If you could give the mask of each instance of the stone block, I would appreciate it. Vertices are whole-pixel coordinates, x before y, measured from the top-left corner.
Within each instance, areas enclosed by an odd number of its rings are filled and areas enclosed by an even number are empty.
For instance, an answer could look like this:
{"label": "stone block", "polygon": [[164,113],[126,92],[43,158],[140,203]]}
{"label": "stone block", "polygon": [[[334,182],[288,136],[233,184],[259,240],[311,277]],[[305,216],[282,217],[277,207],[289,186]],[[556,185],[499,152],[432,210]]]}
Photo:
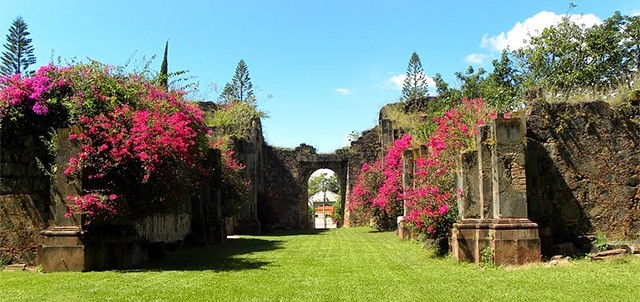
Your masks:
{"label": "stone block", "polygon": [[495,265],[517,265],[517,240],[513,239],[514,240],[492,240],[491,245],[493,252],[493,261]]}
{"label": "stone block", "polygon": [[53,272],[76,271],[85,271],[85,250],[83,245],[66,246],[61,245],[59,246],[40,246],[38,250],[38,258],[37,262],[43,267],[43,272]]}
{"label": "stone block", "polygon": [[494,253],[494,265],[520,265],[528,263],[537,262],[541,261],[541,245],[538,233],[537,225],[525,219],[519,219],[517,220],[503,221],[498,221],[491,225],[494,234],[491,245]]}
{"label": "stone block", "polygon": [[21,175],[25,175],[24,170],[24,165],[20,163],[12,162],[6,162],[1,164],[0,163],[0,168],[2,172],[2,176],[5,177],[15,177]]}
{"label": "stone block", "polygon": [[496,143],[493,137],[493,133],[492,126],[488,125],[479,126],[477,138],[478,162],[478,180],[479,178],[478,196],[482,211],[481,212],[481,219],[489,219],[493,217],[493,192],[492,169],[492,162],[491,151],[492,145]]}
{"label": "stone block", "polygon": [[493,208],[493,218],[524,218],[528,217],[527,204],[525,159],[526,141],[524,120],[520,118],[515,118],[507,119],[497,118],[494,122],[494,134],[495,142],[491,149],[492,166]]}
{"label": "stone block", "polygon": [[528,263],[536,263],[541,261],[541,253],[540,240],[536,238],[530,238],[526,239],[517,239],[517,264],[520,265]]}
{"label": "stone block", "polygon": [[458,198],[458,203],[461,219],[477,219],[481,218],[482,214],[479,192],[478,159],[478,153],[475,149],[461,153],[460,161],[461,163],[460,179],[458,183],[463,195]]}
{"label": "stone block", "polygon": [[14,178],[9,178],[3,177],[1,178],[0,179],[0,194],[3,195],[21,193],[17,188],[18,180]]}
{"label": "stone block", "polygon": [[452,244],[452,253],[457,262],[469,262],[474,263],[476,262],[475,258],[476,250],[475,241],[473,237],[473,230],[465,229],[459,229],[454,227],[451,240]]}

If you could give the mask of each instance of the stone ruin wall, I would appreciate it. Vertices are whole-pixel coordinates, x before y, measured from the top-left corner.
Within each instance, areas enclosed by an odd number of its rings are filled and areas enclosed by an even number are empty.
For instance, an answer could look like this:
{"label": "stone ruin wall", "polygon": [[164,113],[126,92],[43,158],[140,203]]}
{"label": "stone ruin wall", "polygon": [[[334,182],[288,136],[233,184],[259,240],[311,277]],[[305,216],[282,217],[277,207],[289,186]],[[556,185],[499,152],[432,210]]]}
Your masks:
{"label": "stone ruin wall", "polygon": [[574,103],[549,103],[539,102],[529,104],[526,111],[527,147],[525,154],[528,217],[539,226],[542,253],[547,256],[555,254],[555,248],[564,243],[572,243],[574,247],[587,252],[594,235],[603,235],[612,240],[640,240],[640,106],[624,104],[613,107],[607,103],[599,101]]}
{"label": "stone ruin wall", "polygon": [[13,261],[32,262],[35,258],[35,254],[39,241],[39,232],[47,226],[51,217],[49,206],[49,179],[38,166],[35,159],[37,158],[46,163],[48,155],[45,146],[38,137],[45,134],[37,127],[31,127],[27,125],[17,128],[5,124],[0,129],[0,262],[8,263]]}
{"label": "stone ruin wall", "polygon": [[[55,204],[52,200],[58,198],[52,189],[52,179],[37,165],[36,157],[47,167],[52,160],[48,154],[47,148],[40,137],[46,134],[49,129],[23,126],[17,129],[5,124],[1,134],[0,157],[0,260],[4,263],[35,263],[39,247],[43,242],[42,231],[57,225],[75,224],[71,221],[63,222],[66,207]],[[166,212],[145,217],[133,222],[132,226],[135,231],[135,241],[140,242],[144,245],[158,243],[164,248],[165,243],[181,245],[188,240],[193,243],[204,242],[220,243],[222,239],[210,234],[218,232],[217,226],[213,225],[214,230],[201,230],[200,223],[209,227],[217,214],[216,205],[205,205],[199,198],[194,198]],[[96,248],[87,249],[86,267],[103,264],[90,261],[92,257],[106,261],[115,254],[106,248],[98,253]],[[103,238],[86,238],[81,239],[85,244],[101,246],[111,244]],[[58,144],[58,154],[75,154],[73,150]],[[219,165],[219,152],[214,153],[211,160]],[[59,135],[58,141],[68,139]],[[125,258],[128,256],[123,254],[115,256]],[[201,207],[207,207],[206,211],[201,211]],[[208,238],[194,238],[201,235]]]}
{"label": "stone ruin wall", "polygon": [[300,228],[298,216],[300,218],[299,201],[299,197],[302,189],[298,181],[298,151],[293,149],[278,148],[266,145],[263,148],[262,185],[258,194],[258,216],[262,224],[264,231],[283,229],[293,229]]}
{"label": "stone ruin wall", "polygon": [[604,234],[610,239],[640,239],[640,108],[636,105],[613,108],[607,103],[595,101],[579,103],[531,103],[527,111],[527,177],[529,212],[531,219],[539,224],[544,247],[564,242],[572,242],[579,246],[582,234]]}

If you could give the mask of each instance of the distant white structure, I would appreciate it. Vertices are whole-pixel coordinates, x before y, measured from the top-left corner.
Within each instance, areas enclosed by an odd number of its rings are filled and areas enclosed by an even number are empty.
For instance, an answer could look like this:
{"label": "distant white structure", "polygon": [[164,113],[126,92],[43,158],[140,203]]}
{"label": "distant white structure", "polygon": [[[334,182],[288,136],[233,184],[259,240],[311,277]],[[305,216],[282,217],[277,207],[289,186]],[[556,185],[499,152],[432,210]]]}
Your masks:
{"label": "distant white structure", "polygon": [[309,206],[314,209],[314,228],[318,229],[322,229],[337,228],[337,226],[331,217],[334,212],[333,203],[339,199],[339,195],[334,192],[330,191],[320,191],[309,197]]}

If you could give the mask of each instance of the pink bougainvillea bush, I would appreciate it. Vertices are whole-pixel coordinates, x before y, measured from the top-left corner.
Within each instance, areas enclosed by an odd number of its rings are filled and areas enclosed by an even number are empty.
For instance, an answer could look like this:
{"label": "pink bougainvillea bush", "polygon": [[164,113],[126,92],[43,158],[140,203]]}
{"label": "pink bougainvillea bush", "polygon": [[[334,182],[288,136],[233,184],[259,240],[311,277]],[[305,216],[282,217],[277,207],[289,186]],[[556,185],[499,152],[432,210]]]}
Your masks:
{"label": "pink bougainvillea bush", "polygon": [[[376,217],[376,223],[390,229],[395,227],[396,217],[402,215],[403,204],[408,208],[404,220],[419,233],[431,238],[446,237],[457,216],[455,177],[455,166],[460,151],[474,147],[477,128],[495,114],[485,107],[481,99],[465,99],[435,119],[438,126],[426,142],[415,142],[408,134],[396,140],[383,159],[373,164],[376,168],[373,173],[370,165],[364,165],[349,196],[351,210],[368,210]],[[402,154],[404,150],[415,148],[421,145],[427,145],[427,154],[413,153],[416,155],[413,185],[405,189],[402,185]],[[375,181],[369,181],[372,177]]]}
{"label": "pink bougainvillea bush", "polygon": [[373,217],[376,228],[380,230],[388,230],[396,228],[396,217],[403,215],[402,166],[402,153],[410,147],[412,138],[408,135],[404,135],[403,137],[395,141],[383,159],[370,164],[364,164],[349,195],[350,204],[350,211],[368,211]]}
{"label": "pink bougainvillea bush", "polygon": [[79,195],[66,197],[71,205],[68,214],[84,213],[87,222],[135,216],[148,214],[187,199],[197,186],[210,171],[205,171],[202,164],[208,151],[207,128],[202,117],[202,113],[196,104],[185,101],[181,91],[168,91],[142,76],[135,74],[125,74],[113,67],[94,62],[75,66],[61,67],[51,65],[43,66],[32,77],[8,76],[0,78],[0,117],[19,125],[27,120],[44,119],[50,129],[78,125],[80,130],[74,132],[68,137],[80,145],[80,152],[70,159],[66,167],[57,167],[70,177],[81,177],[85,191]]}
{"label": "pink bougainvillea bush", "polygon": [[428,153],[417,158],[415,164],[414,185],[405,192],[408,211],[404,220],[421,233],[431,238],[447,237],[453,224],[457,218],[456,188],[455,183],[455,167],[461,150],[475,148],[475,138],[478,127],[494,116],[495,112],[486,107],[481,99],[463,99],[461,103],[445,112],[441,117],[436,117],[437,127],[426,143]]}

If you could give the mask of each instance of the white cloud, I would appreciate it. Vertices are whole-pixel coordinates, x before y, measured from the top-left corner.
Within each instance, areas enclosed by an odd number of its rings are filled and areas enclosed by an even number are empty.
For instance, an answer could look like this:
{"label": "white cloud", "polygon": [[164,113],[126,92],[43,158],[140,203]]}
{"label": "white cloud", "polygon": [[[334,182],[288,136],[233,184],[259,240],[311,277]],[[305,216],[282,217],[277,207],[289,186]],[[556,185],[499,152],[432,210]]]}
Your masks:
{"label": "white cloud", "polygon": [[474,53],[467,55],[464,60],[468,63],[471,64],[476,64],[481,65],[485,63],[485,61],[488,57],[488,55],[479,53]]}
{"label": "white cloud", "polygon": [[[376,84],[376,87],[384,89],[402,90],[406,76],[406,74],[391,74],[384,82]],[[435,82],[432,78],[427,75],[425,75],[427,79],[427,85],[430,91],[435,91]]]}
{"label": "white cloud", "polygon": [[640,8],[639,10],[635,10],[631,12],[631,16],[640,16]]}
{"label": "white cloud", "polygon": [[350,95],[352,94],[352,90],[348,88],[336,88],[335,91],[336,92],[343,95]]}
{"label": "white cloud", "polygon": [[[564,15],[559,15],[553,12],[546,11],[542,11],[522,22],[518,22],[507,32],[502,32],[498,35],[490,36],[486,35],[482,37],[481,44],[481,48],[489,48],[493,50],[500,51],[507,48],[514,50],[522,47],[526,45],[530,36],[535,36],[541,33],[543,29],[559,23]],[[568,15],[573,22],[589,27],[603,22],[596,16],[592,14],[577,15]]]}
{"label": "white cloud", "polygon": [[388,86],[395,90],[401,90],[404,84],[404,82],[406,78],[406,74],[400,74],[398,75],[393,75],[388,78],[387,81]]}

